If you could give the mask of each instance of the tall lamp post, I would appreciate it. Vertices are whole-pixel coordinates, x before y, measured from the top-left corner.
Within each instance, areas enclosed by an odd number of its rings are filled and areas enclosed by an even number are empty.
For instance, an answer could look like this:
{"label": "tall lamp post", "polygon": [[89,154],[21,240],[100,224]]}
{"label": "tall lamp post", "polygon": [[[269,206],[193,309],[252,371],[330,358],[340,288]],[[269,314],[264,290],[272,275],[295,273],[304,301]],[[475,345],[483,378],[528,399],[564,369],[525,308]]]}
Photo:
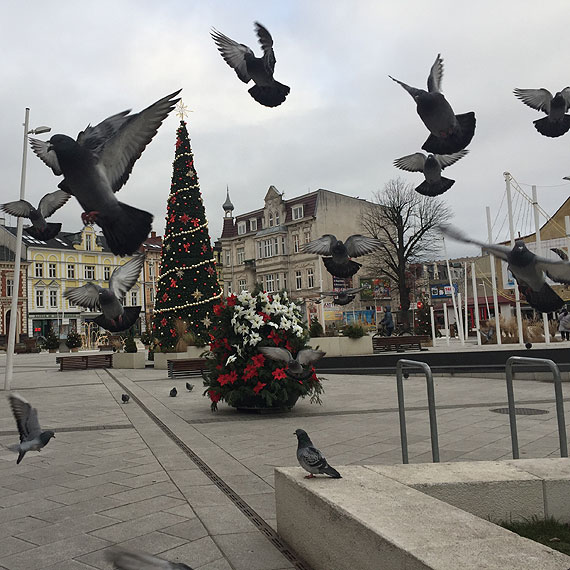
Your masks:
{"label": "tall lamp post", "polygon": [[[11,302],[10,317],[5,375],[4,390],[10,390],[13,373],[13,362],[16,334],[16,330],[18,319],[18,305],[20,281],[21,252],[22,248],[23,217],[18,217],[17,224],[13,286],[13,294]],[[40,134],[50,132],[51,128],[46,126],[42,126],[29,130],[29,117],[30,109],[26,108],[25,113],[23,151],[20,190],[20,200],[25,200],[25,191],[28,137],[29,134]]]}

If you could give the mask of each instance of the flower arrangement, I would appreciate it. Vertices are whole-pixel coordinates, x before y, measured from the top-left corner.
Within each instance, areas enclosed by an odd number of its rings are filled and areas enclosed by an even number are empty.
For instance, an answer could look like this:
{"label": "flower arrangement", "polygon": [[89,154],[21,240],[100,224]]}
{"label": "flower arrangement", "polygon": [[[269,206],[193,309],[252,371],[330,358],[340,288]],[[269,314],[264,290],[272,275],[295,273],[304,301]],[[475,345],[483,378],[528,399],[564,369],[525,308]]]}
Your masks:
{"label": "flower arrangement", "polygon": [[288,299],[286,292],[271,295],[262,291],[256,291],[252,294],[246,291],[236,295],[232,295],[212,308],[217,318],[212,327],[210,335],[210,357],[208,361],[208,372],[204,375],[205,395],[209,396],[214,410],[221,399],[231,406],[249,408],[291,408],[299,397],[310,396],[312,402],[320,403],[320,398],[323,388],[312,367],[302,379],[294,378],[287,374],[287,365],[267,359],[258,349],[263,346],[277,346],[289,350],[293,355],[306,346],[309,336],[303,324],[299,307]]}

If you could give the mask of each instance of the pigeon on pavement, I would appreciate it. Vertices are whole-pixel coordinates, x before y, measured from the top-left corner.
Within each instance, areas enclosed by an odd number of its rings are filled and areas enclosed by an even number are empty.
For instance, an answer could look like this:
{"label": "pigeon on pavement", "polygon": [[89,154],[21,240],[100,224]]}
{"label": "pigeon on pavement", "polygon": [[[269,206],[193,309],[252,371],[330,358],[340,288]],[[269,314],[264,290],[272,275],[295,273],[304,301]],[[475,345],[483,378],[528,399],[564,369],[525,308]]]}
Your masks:
{"label": "pigeon on pavement", "polygon": [[269,359],[279,361],[287,364],[287,368],[286,373],[291,377],[298,379],[306,378],[312,374],[312,365],[325,355],[324,351],[309,349],[303,349],[299,351],[295,359],[287,349],[278,347],[260,347],[260,352]]}
{"label": "pigeon on pavement", "polygon": [[37,209],[26,200],[20,200],[6,203],[1,206],[2,211],[16,217],[28,218],[32,222],[32,226],[25,228],[26,233],[39,240],[47,241],[57,236],[61,229],[62,223],[49,223],[45,220],[65,204],[72,195],[62,190],[58,190],[44,195],[40,201]]}
{"label": "pigeon on pavement", "polygon": [[482,250],[508,262],[508,268],[516,279],[519,290],[525,297],[529,305],[540,312],[548,313],[559,310],[565,303],[554,290],[546,283],[545,274],[552,280],[561,283],[570,283],[570,262],[561,259],[557,260],[551,260],[536,255],[527,248],[523,240],[516,240],[513,248],[494,244],[489,244],[468,238],[461,232],[449,226],[440,226],[442,233],[450,238],[467,243],[471,243],[480,246]]}
{"label": "pigeon on pavement", "polygon": [[130,398],[131,397],[127,394],[122,394],[121,398],[123,403],[125,404],[129,402]]}
{"label": "pigeon on pavement", "polygon": [[66,289],[64,296],[72,303],[89,309],[100,310],[103,314],[92,320],[99,325],[112,333],[126,330],[132,326],[138,317],[141,307],[123,307],[120,300],[136,283],[144,263],[144,254],[137,252],[132,259],[115,269],[111,275],[108,288],[104,288],[92,282],[77,288]]}
{"label": "pigeon on pavement", "polygon": [[32,408],[29,402],[16,393],[12,393],[8,397],[13,414],[15,418],[20,436],[20,444],[8,446],[10,450],[18,452],[17,465],[21,462],[25,455],[29,451],[40,451],[44,446],[48,444],[51,438],[55,437],[54,431],[50,430],[42,431],[38,419],[36,408]]}
{"label": "pigeon on pavement", "polygon": [[176,387],[173,387],[170,391],[169,393],[170,397],[176,397],[178,392],[177,391]]}
{"label": "pigeon on pavement", "polygon": [[325,474],[333,478],[341,478],[340,473],[330,465],[322,454],[313,444],[307,433],[303,429],[298,429],[294,432],[298,439],[297,458],[299,463],[302,468],[310,473],[304,478],[314,478],[316,474]]}
{"label": "pigeon on pavement", "polygon": [[364,287],[360,287],[358,288],[353,288],[347,289],[343,291],[321,292],[320,295],[324,297],[328,297],[329,296],[333,297],[333,304],[342,306],[347,305],[355,299],[355,295],[364,289]]}
{"label": "pigeon on pavement", "polygon": [[188,382],[186,382],[186,387],[188,391],[192,391],[194,387],[194,385]]}
{"label": "pigeon on pavement", "polygon": [[390,76],[392,80],[399,84],[410,94],[417,104],[417,112],[431,134],[422,147],[426,152],[443,155],[455,153],[467,147],[474,135],[476,122],[474,112],[457,115],[454,114],[452,107],[441,92],[441,83],[443,75],[443,61],[439,53],[431,68],[427,83],[428,91],[412,87]]}
{"label": "pigeon on pavement", "polygon": [[191,567],[183,563],[177,563],[168,561],[145,553],[130,551],[116,547],[107,552],[107,557],[117,570],[192,570]]}
{"label": "pigeon on pavement", "polygon": [[423,172],[425,177],[425,181],[415,188],[418,193],[430,197],[441,195],[453,186],[455,180],[449,179],[441,176],[441,171],[448,166],[452,165],[467,154],[469,150],[462,150],[456,153],[448,155],[444,155],[430,154],[426,156],[422,153],[417,153],[405,156],[394,161],[394,165],[400,169],[412,172]]}
{"label": "pigeon on pavement", "polygon": [[59,184],[59,188],[74,195],[84,210],[82,217],[84,223],[96,223],[101,227],[112,252],[117,255],[129,255],[136,251],[149,234],[153,216],[149,213],[118,201],[115,194],[127,181],[135,163],[156,133],[159,127],[179,99],[174,99],[180,90],[161,99],[138,114],[130,115],[128,110],[109,117],[94,127],[89,126],[79,134],[76,141],[67,135],[55,134],[47,142],[30,138],[30,143],[36,155],[58,175],[64,174],[64,180]]}
{"label": "pigeon on pavement", "polygon": [[566,87],[562,91],[558,92],[554,96],[546,89],[514,89],[515,96],[528,106],[536,110],[546,113],[547,117],[533,121],[536,130],[542,135],[553,138],[561,136],[567,132],[570,128],[570,115],[566,114],[570,106],[570,87]]}
{"label": "pigeon on pavement", "polygon": [[382,241],[375,238],[363,236],[358,234],[350,236],[344,243],[331,234],[327,234],[300,247],[302,253],[314,253],[323,256],[323,261],[328,272],[334,276],[345,278],[353,276],[362,265],[349,259],[369,254],[379,249],[382,245]]}
{"label": "pigeon on pavement", "polygon": [[273,76],[276,59],[274,54],[272,37],[266,28],[259,23],[254,22],[255,30],[264,53],[263,57],[257,58],[248,46],[236,42],[215,29],[211,30],[211,35],[225,62],[234,69],[240,80],[247,84],[251,79],[256,84],[248,90],[249,94],[259,103],[268,107],[275,107],[283,103],[290,91],[289,87],[276,81]]}

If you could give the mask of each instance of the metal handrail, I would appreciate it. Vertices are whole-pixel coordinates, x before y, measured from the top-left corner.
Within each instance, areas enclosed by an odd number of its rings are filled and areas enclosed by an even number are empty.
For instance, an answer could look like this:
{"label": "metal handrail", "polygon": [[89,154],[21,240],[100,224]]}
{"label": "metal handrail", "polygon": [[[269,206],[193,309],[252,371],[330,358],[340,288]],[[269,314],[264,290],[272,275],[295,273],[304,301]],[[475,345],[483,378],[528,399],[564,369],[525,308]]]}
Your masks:
{"label": "metal handrail", "polygon": [[513,365],[531,365],[542,364],[547,366],[553,372],[557,416],[560,448],[560,453],[561,457],[568,457],[568,453],[566,427],[564,415],[564,408],[560,370],[556,363],[549,359],[513,356],[508,358],[505,366],[507,387],[508,405],[510,425],[512,449],[513,459],[519,459],[519,451],[513,385]]}
{"label": "metal handrail", "polygon": [[426,377],[428,405],[432,453],[433,462],[440,462],[439,451],[434,389],[433,378],[432,372],[430,366],[425,362],[402,359],[397,361],[396,372],[398,399],[400,430],[402,453],[402,459],[404,464],[409,463],[408,458],[408,449],[406,425],[403,383],[403,368],[419,368],[423,370]]}

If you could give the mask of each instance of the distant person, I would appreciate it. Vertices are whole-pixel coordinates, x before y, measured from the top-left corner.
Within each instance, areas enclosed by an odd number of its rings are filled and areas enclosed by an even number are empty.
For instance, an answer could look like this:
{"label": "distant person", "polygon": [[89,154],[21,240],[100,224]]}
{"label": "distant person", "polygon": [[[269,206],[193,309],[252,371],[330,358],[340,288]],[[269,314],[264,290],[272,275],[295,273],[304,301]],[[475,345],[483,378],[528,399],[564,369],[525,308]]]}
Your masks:
{"label": "distant person", "polygon": [[391,311],[391,307],[386,305],[384,317],[382,319],[380,324],[384,326],[387,336],[391,336],[394,330],[394,324],[393,317]]}
{"label": "distant person", "polygon": [[560,313],[558,317],[559,323],[559,330],[561,334],[562,340],[570,340],[570,315],[567,309],[565,307]]}

